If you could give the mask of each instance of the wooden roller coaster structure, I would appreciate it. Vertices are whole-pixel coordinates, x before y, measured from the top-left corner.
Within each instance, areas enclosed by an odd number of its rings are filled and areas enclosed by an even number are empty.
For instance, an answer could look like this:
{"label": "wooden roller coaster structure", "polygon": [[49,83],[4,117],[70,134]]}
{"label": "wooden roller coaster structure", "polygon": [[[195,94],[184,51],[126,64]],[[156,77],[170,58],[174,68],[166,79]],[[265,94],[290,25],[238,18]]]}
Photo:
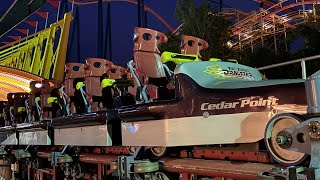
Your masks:
{"label": "wooden roller coaster structure", "polygon": [[283,0],[278,2],[274,2],[270,0],[256,0],[256,1],[264,4],[269,7],[265,9],[261,7],[258,11],[255,11],[247,13],[240,11],[242,10],[228,8],[224,8],[221,14],[229,18],[233,18],[235,22],[232,27],[232,35],[228,45],[240,51],[250,48],[253,50],[254,46],[259,44],[264,45],[266,40],[273,37],[273,45],[275,50],[277,50],[277,41],[280,37],[284,42],[287,50],[286,37],[287,39],[287,32],[295,28],[300,24],[304,23],[309,19],[314,18],[316,15],[318,0],[299,0],[295,1]]}

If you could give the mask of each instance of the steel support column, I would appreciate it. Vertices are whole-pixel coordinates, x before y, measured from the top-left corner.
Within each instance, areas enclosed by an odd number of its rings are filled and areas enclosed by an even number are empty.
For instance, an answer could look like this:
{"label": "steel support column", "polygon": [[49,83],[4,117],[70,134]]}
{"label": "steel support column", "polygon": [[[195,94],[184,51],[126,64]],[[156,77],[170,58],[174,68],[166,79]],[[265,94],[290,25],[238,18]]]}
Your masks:
{"label": "steel support column", "polygon": [[137,12],[138,16],[138,27],[141,27],[141,15],[140,17],[141,13],[141,0],[138,0],[138,14]]}
{"label": "steel support column", "polygon": [[80,34],[79,13],[79,8],[80,7],[76,6],[75,16],[74,18],[74,22],[71,33],[71,38],[68,47],[67,52],[67,56],[66,61],[68,61],[68,63],[71,59],[71,55],[73,47],[74,39],[77,32],[77,48],[78,62],[80,62]]}
{"label": "steel support column", "polygon": [[102,0],[98,0],[98,48],[97,46],[98,52],[98,57],[102,58],[103,56],[103,51],[102,53],[103,47],[103,7]]}
{"label": "steel support column", "polygon": [[103,178],[102,173],[102,164],[98,164],[98,175],[97,173],[98,180],[102,180],[102,176]]}
{"label": "steel support column", "polygon": [[144,27],[147,28],[148,26],[148,20],[147,22],[148,17],[147,14],[148,16],[148,11],[145,10],[144,13]]}

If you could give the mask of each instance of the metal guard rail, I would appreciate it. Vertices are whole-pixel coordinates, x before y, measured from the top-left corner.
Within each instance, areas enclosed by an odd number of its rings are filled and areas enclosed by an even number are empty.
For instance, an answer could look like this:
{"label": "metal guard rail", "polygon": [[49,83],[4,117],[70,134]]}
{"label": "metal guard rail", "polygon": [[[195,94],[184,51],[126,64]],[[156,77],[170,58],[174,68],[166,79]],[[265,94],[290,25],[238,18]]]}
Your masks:
{"label": "metal guard rail", "polygon": [[[29,36],[16,41],[4,46],[0,47],[0,65],[9,67],[25,71],[42,77],[46,79],[50,79],[50,78],[62,81],[64,74],[64,67],[66,56],[70,24],[73,18],[71,13],[69,12],[65,14],[63,19],[55,23],[51,24],[49,28],[43,30]],[[56,33],[60,30],[60,34]],[[60,40],[56,41],[57,37]]]}
{"label": "metal guard rail", "polygon": [[299,63],[300,61],[301,65],[302,75],[302,79],[306,79],[306,67],[305,62],[308,61],[313,60],[320,59],[320,55],[316,55],[314,56],[303,58],[298,59],[290,61],[279,63],[266,66],[258,68],[256,68],[260,71],[261,70],[265,70],[274,68],[288,65],[293,64]]}

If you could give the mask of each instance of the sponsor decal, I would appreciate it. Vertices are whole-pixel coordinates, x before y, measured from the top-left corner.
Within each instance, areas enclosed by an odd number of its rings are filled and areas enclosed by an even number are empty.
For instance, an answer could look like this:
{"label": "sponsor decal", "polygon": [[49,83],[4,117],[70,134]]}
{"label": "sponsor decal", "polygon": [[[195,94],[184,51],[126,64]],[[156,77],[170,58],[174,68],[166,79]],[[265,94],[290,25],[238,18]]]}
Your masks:
{"label": "sponsor decal", "polygon": [[222,69],[224,68],[220,65],[216,64],[217,65],[207,66],[203,72],[207,73],[207,74],[211,75],[215,78],[220,79],[232,78],[245,79],[252,80],[254,79],[252,74],[248,69],[232,67],[228,67],[227,69]]}
{"label": "sponsor decal", "polygon": [[218,103],[202,103],[201,106],[201,110],[209,110],[228,109],[240,108],[251,107],[266,107],[271,106],[278,105],[278,101],[279,99],[275,97],[269,97],[266,99],[262,98],[256,99],[242,99],[238,101],[229,102],[223,101],[222,101]]}

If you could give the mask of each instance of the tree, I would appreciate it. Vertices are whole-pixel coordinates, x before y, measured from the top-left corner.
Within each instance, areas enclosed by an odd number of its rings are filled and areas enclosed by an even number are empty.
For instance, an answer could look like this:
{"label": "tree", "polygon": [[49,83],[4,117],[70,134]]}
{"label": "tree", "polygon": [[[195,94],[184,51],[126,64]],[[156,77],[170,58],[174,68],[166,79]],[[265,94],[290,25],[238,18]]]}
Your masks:
{"label": "tree", "polygon": [[[315,11],[306,15],[306,22],[302,24],[301,24],[295,29],[290,32],[288,38],[289,43],[292,43],[294,40],[298,38],[303,37],[304,41],[304,45],[305,47],[292,54],[292,59],[297,59],[311,56],[318,55],[320,54],[320,12],[319,5],[315,5],[314,7]],[[307,76],[308,76],[319,70],[320,65],[320,61],[311,61],[307,63],[306,64],[307,72]]]}
{"label": "tree", "polygon": [[159,48],[161,52],[165,52],[166,51],[176,53],[180,53],[180,38],[177,36],[169,32],[167,33],[165,33],[168,38],[168,43],[164,44],[160,44]]}
{"label": "tree", "polygon": [[[231,22],[226,19],[214,11],[212,14],[210,4],[206,1],[202,1],[197,7],[194,0],[177,0],[176,16],[179,21],[182,25],[180,30],[180,34],[188,35],[198,37],[205,40],[209,43],[209,48],[200,53],[203,55],[203,60],[207,60],[212,57],[223,58],[232,58],[232,51],[228,48],[227,48],[226,44],[229,39],[231,32]],[[177,39],[173,36],[169,36],[169,40],[168,44],[161,47],[161,50],[166,49],[170,50],[170,46],[174,50],[171,46],[176,45]]]}

